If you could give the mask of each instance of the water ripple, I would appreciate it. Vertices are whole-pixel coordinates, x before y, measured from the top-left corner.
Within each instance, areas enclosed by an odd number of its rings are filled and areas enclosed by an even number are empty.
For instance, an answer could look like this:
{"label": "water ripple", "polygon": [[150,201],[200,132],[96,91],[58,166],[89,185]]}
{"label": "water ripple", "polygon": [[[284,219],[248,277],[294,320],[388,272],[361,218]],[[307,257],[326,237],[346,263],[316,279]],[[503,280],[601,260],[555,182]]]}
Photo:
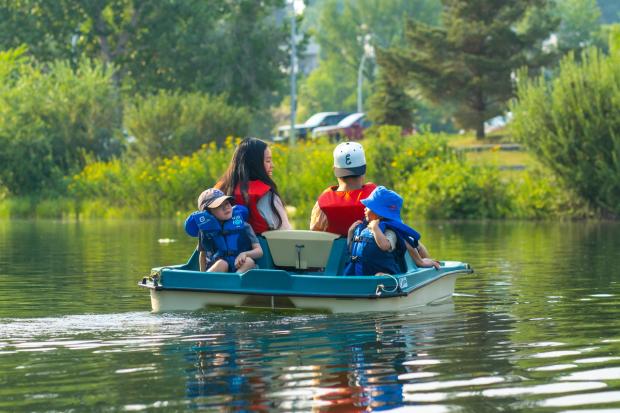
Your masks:
{"label": "water ripple", "polygon": [[[182,222],[114,224],[0,224],[0,372],[0,411],[344,411],[442,412],[465,411],[617,412],[620,407],[620,323],[620,225],[581,223],[458,223],[422,224],[430,248],[444,258],[466,259],[475,267],[475,275],[459,278],[453,302],[399,313],[333,315],[241,310],[205,311],[157,315],[149,313],[148,296],[134,284],[153,265],[181,262],[195,245],[182,234]],[[32,263],[32,247],[39,252],[36,268]],[[157,239],[174,239],[178,242],[159,244]]]}

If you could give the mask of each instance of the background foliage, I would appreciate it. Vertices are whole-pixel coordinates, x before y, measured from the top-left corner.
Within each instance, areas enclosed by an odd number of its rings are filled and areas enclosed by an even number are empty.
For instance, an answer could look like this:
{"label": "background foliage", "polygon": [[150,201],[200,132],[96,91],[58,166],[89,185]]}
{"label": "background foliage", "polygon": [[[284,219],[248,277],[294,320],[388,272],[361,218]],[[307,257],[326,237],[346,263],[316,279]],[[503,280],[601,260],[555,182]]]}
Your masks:
{"label": "background foliage", "polygon": [[16,195],[44,192],[50,194],[62,191],[62,181],[66,175],[79,170],[91,159],[108,159],[121,153],[122,143],[120,135],[119,98],[111,82],[112,70],[96,62],[80,61],[75,71],[65,62],[60,61],[50,64],[44,72],[26,58],[23,49],[0,53],[0,184]]}
{"label": "background foliage", "polygon": [[[384,48],[402,44],[405,25],[405,16],[432,24],[438,24],[441,7],[441,0],[319,0],[311,3],[304,15],[304,30],[315,38],[321,49],[319,64],[300,84],[299,97],[299,119],[303,120],[316,111],[327,110],[355,111],[357,100],[357,82],[358,70],[364,50],[364,36],[376,48]],[[376,62],[372,59],[367,59],[363,68],[363,93],[365,102],[373,92],[374,88]],[[422,123],[432,123],[433,120],[424,118]]]}
{"label": "background foliage", "polygon": [[519,76],[518,101],[512,106],[515,117],[513,128],[515,136],[526,144],[541,161],[557,174],[560,179],[593,206],[616,215],[620,215],[620,119],[618,115],[620,110],[620,54],[613,46],[611,56],[605,56],[596,48],[587,49],[581,56],[581,62],[577,62],[572,53],[563,59],[556,75],[552,80],[542,76],[530,81],[522,70]]}
{"label": "background foliage", "polygon": [[[473,166],[449,147],[446,136],[427,134],[402,138],[398,127],[382,127],[376,129],[364,142],[368,164],[368,180],[394,189],[405,198],[404,214],[416,219],[435,218],[538,218],[560,214],[560,205],[569,206],[565,194],[545,171],[515,177],[503,175],[497,168]],[[141,160],[134,163],[116,161],[92,163],[74,177],[70,186],[71,194],[82,202],[79,209],[84,216],[95,216],[125,214],[143,216],[184,216],[195,208],[195,200],[202,190],[213,185],[226,168],[234,149],[235,141],[229,140],[220,149],[213,144],[206,145],[192,155],[158,159],[154,163]],[[306,228],[311,210],[318,196],[326,187],[336,184],[332,169],[332,142],[320,141],[316,142],[302,142],[294,148],[273,144],[272,150],[275,167],[274,177],[284,201],[290,207],[299,228]],[[581,211],[575,208],[575,215]]]}
{"label": "background foliage", "polygon": [[[376,128],[366,133],[369,156],[369,178],[406,193],[408,210],[422,217],[535,217],[588,214],[575,198],[587,197],[591,204],[611,213],[617,203],[617,179],[604,177],[617,172],[616,117],[598,115],[617,109],[612,72],[602,54],[583,63],[593,73],[576,78],[577,87],[561,77],[569,63],[556,70],[556,55],[598,44],[604,52],[617,53],[619,33],[612,24],[617,7],[608,0],[580,0],[529,0],[521,2],[442,0],[308,0],[300,50],[310,35],[321,45],[320,66],[300,83],[300,118],[320,110],[356,110],[357,73],[367,42],[378,51],[376,59],[368,55],[362,68],[364,104],[376,125],[397,125],[409,131],[414,123],[421,135],[406,138],[399,128]],[[193,207],[194,191],[214,183],[232,153],[230,136],[267,136],[274,122],[271,111],[280,103],[288,81],[289,11],[284,0],[243,0],[223,2],[214,0],[113,0],[89,1],[0,0],[0,51],[0,84],[0,214],[59,216],[70,212],[85,215],[166,215]],[[545,157],[550,168],[511,174],[470,162],[446,143],[457,138],[426,133],[452,127],[451,117],[473,117],[479,132],[482,121],[502,110],[514,91],[514,69],[521,64],[540,68],[545,75],[541,103],[557,99],[557,111],[530,109],[542,118],[543,135],[523,124],[539,122],[525,109],[515,115],[517,127],[531,135],[522,139]],[[331,142],[311,142],[293,148],[273,146],[277,178],[285,201],[302,216],[308,213],[318,193],[334,181],[331,172]],[[450,93],[432,97],[427,89],[435,87]],[[571,94],[594,101],[581,105],[574,102]],[[557,140],[542,152],[548,135]],[[616,43],[600,40],[611,34]],[[579,168],[561,166],[566,160]],[[560,23],[551,37],[553,23]],[[535,179],[544,176],[551,184]]]}
{"label": "background foliage", "polygon": [[209,0],[102,0],[98,1],[84,0],[0,0],[0,51],[27,45],[29,55],[39,62],[46,64],[59,60],[75,62],[83,58],[100,60],[106,67],[113,66],[112,81],[126,93],[151,94],[161,89],[188,92],[202,92],[214,95],[226,95],[228,104],[252,108],[256,116],[254,133],[265,132],[273,125],[261,114],[279,102],[288,78],[282,70],[288,68],[289,60],[287,53],[289,33],[287,20],[281,18],[284,0],[241,0],[231,1]]}
{"label": "background foliage", "polygon": [[[484,121],[500,114],[505,110],[507,101],[512,95],[511,72],[524,65],[542,65],[539,57],[545,54],[541,44],[557,23],[547,12],[549,2],[545,0],[527,0],[516,2],[499,2],[495,0],[443,0],[442,27],[436,27],[410,19],[406,31],[406,43],[402,46],[396,46],[378,53],[379,62],[389,70],[391,77],[402,78],[401,83],[412,82],[426,98],[436,103],[450,103],[457,109],[454,114],[460,126],[467,129],[475,129],[477,138],[485,137]],[[531,19],[528,24],[523,24],[529,14],[537,14],[548,18]]]}
{"label": "background foliage", "polygon": [[139,155],[149,157],[169,157],[175,155],[189,155],[197,150],[204,144],[211,142],[222,144],[227,136],[245,136],[249,133],[250,111],[243,107],[236,107],[228,105],[226,96],[211,96],[197,92],[184,93],[160,91],[158,94],[145,97],[138,97],[130,102],[126,110],[124,123],[128,131],[135,139],[134,149]]}

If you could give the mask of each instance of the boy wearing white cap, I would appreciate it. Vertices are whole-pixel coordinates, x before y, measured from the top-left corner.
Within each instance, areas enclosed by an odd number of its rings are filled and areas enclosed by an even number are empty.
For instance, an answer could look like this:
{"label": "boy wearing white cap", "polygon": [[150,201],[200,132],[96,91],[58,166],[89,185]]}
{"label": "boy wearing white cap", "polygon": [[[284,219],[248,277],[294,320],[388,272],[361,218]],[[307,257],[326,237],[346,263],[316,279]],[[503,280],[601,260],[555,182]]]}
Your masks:
{"label": "boy wearing white cap", "polygon": [[325,231],[347,236],[348,230],[352,223],[364,218],[364,206],[360,200],[367,198],[376,187],[374,183],[365,183],[366,161],[362,145],[356,142],[343,142],[336,147],[333,152],[334,162],[334,173],[338,181],[338,185],[327,188],[319,197],[311,213],[310,229],[316,231]]}

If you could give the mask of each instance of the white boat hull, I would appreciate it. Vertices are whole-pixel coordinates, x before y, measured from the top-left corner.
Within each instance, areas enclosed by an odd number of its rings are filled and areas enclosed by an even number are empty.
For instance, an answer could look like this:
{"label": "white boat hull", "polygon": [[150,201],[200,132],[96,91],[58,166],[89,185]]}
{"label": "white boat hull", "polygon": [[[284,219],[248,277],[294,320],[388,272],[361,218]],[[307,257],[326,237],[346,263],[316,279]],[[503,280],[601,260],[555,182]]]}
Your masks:
{"label": "white boat hull", "polygon": [[383,311],[400,311],[435,303],[450,299],[454,291],[456,278],[460,273],[454,272],[435,279],[415,289],[405,296],[365,298],[343,298],[259,295],[232,293],[190,291],[186,290],[164,290],[150,289],[151,304],[154,312],[181,311],[194,311],[210,307],[235,307],[325,311],[333,313],[349,313]]}

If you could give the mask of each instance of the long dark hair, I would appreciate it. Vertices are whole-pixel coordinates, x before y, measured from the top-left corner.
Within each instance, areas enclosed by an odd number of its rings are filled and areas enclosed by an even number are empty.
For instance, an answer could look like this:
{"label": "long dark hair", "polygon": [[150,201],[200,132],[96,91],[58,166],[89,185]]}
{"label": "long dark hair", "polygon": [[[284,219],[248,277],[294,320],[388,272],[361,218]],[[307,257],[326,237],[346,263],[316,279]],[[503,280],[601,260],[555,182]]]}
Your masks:
{"label": "long dark hair", "polygon": [[[235,150],[228,168],[215,186],[228,195],[234,196],[235,189],[239,184],[241,194],[246,205],[249,201],[248,190],[248,182],[254,180],[260,180],[271,188],[271,192],[279,197],[277,186],[265,170],[264,161],[264,153],[268,146],[264,141],[256,138],[245,138],[240,142]],[[272,196],[270,206],[273,213],[276,218],[277,223],[276,227],[280,227],[282,223],[282,219],[275,206],[274,200],[275,196]]]}

